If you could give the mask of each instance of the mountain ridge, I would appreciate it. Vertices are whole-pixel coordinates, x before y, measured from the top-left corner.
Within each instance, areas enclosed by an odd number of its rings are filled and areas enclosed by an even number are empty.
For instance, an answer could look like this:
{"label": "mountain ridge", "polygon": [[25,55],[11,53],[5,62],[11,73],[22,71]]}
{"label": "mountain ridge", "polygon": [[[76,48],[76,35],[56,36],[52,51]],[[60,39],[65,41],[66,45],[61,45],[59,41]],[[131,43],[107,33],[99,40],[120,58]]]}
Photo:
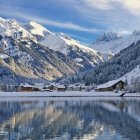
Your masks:
{"label": "mountain ridge", "polygon": [[[103,62],[101,54],[99,54],[94,50],[82,45],[78,42],[63,34],[63,37],[55,34],[49,31],[41,25],[35,22],[29,22],[28,26],[24,24],[24,25],[18,22],[14,19],[6,19],[0,18],[0,53],[1,69],[0,73],[1,77],[0,83],[5,83],[9,84],[25,82],[30,83],[34,83],[38,81],[46,82],[54,80],[61,77],[76,73],[80,71],[84,71],[91,68],[95,67],[99,63]],[[72,53],[66,54],[61,50],[63,49],[58,50],[50,47],[52,46],[46,43],[50,40],[48,40],[45,44],[44,39],[48,38],[49,36],[53,37],[57,39],[58,37],[58,41],[56,44],[67,48]],[[9,73],[5,73],[5,69],[7,72]],[[54,42],[55,40],[51,41]],[[60,40],[60,45],[59,43]],[[71,43],[72,40],[72,45]]]}

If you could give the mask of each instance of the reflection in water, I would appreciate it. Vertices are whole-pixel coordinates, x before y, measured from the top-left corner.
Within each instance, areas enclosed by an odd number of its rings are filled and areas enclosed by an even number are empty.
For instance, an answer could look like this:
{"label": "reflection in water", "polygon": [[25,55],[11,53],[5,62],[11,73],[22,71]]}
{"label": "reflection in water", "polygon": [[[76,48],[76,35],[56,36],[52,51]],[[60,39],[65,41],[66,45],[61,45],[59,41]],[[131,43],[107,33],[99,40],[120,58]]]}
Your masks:
{"label": "reflection in water", "polygon": [[61,140],[140,140],[140,100],[131,100],[123,99],[115,100],[117,99],[107,100],[96,100],[90,101],[86,100],[68,101],[42,101],[38,99],[38,101],[25,102],[5,102],[7,101],[0,102],[0,140]]}

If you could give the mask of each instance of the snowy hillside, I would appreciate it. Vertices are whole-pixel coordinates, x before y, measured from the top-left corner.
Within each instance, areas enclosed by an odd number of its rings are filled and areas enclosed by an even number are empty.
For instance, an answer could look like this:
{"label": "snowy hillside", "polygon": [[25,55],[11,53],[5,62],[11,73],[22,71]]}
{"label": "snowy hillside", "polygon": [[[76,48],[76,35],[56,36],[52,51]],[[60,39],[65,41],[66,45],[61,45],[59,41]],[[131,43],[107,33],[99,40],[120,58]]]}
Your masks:
{"label": "snowy hillside", "polygon": [[29,24],[25,25],[25,27],[29,32],[37,37],[39,43],[44,46],[48,47],[53,50],[59,52],[60,52],[67,56],[71,59],[77,63],[84,68],[82,69],[85,70],[86,70],[93,67],[98,64],[104,61],[104,56],[100,53],[96,51],[95,50],[88,47],[73,39],[67,35],[63,34],[64,33],[55,34],[49,31],[44,27],[39,24],[34,22],[30,22]]}
{"label": "snowy hillside", "polygon": [[107,33],[107,34],[105,33],[98,38],[97,41],[90,45],[90,47],[91,47],[96,50],[104,54],[110,53],[115,54],[119,53],[122,50],[126,48],[131,45],[131,44],[136,42],[140,40],[140,31],[135,31],[130,35],[124,36],[120,36],[115,33]]}
{"label": "snowy hillside", "polygon": [[119,79],[124,81],[127,80],[128,84],[131,84],[131,81],[134,77],[134,79],[140,76],[140,65],[139,65],[131,71],[125,74],[123,77],[119,78]]}
{"label": "snowy hillside", "polygon": [[138,78],[136,77],[140,77],[140,65],[138,65],[138,66],[129,72],[127,73],[123,76],[115,80],[109,81],[108,82],[97,86],[97,88],[103,88],[110,87],[120,81],[122,81],[126,82],[127,80],[127,84],[130,85],[131,85],[133,79]]}

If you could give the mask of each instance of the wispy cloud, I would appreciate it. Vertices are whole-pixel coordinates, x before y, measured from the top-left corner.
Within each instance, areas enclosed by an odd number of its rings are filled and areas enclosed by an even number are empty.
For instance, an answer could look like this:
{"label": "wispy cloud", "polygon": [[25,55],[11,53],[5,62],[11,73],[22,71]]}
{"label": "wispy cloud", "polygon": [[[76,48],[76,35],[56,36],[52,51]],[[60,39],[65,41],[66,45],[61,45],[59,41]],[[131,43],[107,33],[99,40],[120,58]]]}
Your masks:
{"label": "wispy cloud", "polygon": [[130,12],[135,15],[138,16],[140,16],[140,0],[125,0],[121,1],[121,3],[123,6],[125,8]]}
{"label": "wispy cloud", "polygon": [[[16,18],[20,19],[24,21],[28,21],[32,20],[40,23],[45,25],[52,26],[56,28],[56,31],[62,29],[64,32],[68,30],[69,33],[73,33],[77,32],[77,35],[81,34],[81,32],[83,32],[82,37],[85,37],[88,32],[89,36],[88,39],[91,35],[99,34],[99,32],[112,31],[116,31],[120,33],[121,34],[129,34],[135,29],[140,29],[140,0],[56,0],[58,1],[52,0],[42,0],[33,2],[32,0],[14,0],[15,1],[7,0],[0,0],[1,5],[0,6],[0,15],[5,15],[5,17],[9,17]],[[71,15],[69,16],[66,15]],[[28,5],[27,2],[28,1]]]}
{"label": "wispy cloud", "polygon": [[[3,6],[0,12],[0,14],[7,16],[9,16],[22,19],[30,21],[32,20],[40,23],[41,24],[49,25],[52,26],[65,29],[79,31],[84,32],[88,32],[93,33],[100,32],[101,30],[94,28],[90,27],[92,28],[82,26],[77,24],[75,24],[71,22],[65,22],[53,20],[51,20],[47,18],[36,16],[26,13],[27,12],[23,10],[26,10],[18,7],[16,8],[15,9],[10,7],[11,6],[6,7],[8,6],[5,7]],[[23,11],[25,12],[20,12]]]}
{"label": "wispy cloud", "polygon": [[[122,8],[124,8],[124,10],[126,10],[131,13],[137,16],[140,16],[140,0],[82,0],[85,4],[93,8],[96,8],[102,10],[109,10],[113,9],[117,7],[118,9],[118,10]],[[116,6],[118,6],[119,4],[120,8]]]}
{"label": "wispy cloud", "polygon": [[88,6],[92,8],[96,8],[102,10],[108,10],[113,8],[111,4],[110,5],[110,0],[82,0],[83,2],[84,3]]}
{"label": "wispy cloud", "polygon": [[68,5],[68,0],[62,0],[64,1],[66,5],[64,6],[70,6],[74,8],[84,20],[88,20],[90,24],[95,24],[99,27],[101,27],[105,30],[117,31],[121,34],[128,34],[134,30],[135,29],[139,29],[140,27],[140,18],[139,20],[140,12],[140,0],[77,0],[72,0],[76,2],[70,3]]}
{"label": "wispy cloud", "polygon": [[63,22],[51,20],[43,18],[30,16],[26,16],[26,19],[31,20],[33,20],[43,24],[49,25],[62,28],[73,30],[87,32],[96,33],[94,32],[99,32],[100,30],[95,28],[91,28],[85,27],[75,24],[68,22]]}

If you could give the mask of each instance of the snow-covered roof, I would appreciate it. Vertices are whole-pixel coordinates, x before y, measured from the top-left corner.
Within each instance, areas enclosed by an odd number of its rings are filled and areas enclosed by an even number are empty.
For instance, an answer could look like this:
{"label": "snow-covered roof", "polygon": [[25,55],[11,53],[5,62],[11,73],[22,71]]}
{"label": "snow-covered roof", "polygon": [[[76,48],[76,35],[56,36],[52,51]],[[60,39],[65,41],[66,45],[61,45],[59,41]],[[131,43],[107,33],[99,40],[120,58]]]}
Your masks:
{"label": "snow-covered roof", "polygon": [[87,87],[83,84],[79,84],[81,83],[77,84],[73,85],[74,84],[69,85],[69,88],[76,88],[83,87]]}
{"label": "snow-covered roof", "polygon": [[111,87],[112,86],[120,81],[124,81],[122,80],[118,79],[116,80],[110,81],[106,83],[99,85],[98,85],[96,89],[105,88]]}
{"label": "snow-covered roof", "polygon": [[35,86],[27,84],[20,84],[20,86],[25,87],[35,87]]}
{"label": "snow-covered roof", "polygon": [[59,85],[56,87],[61,88],[65,88],[65,86],[63,85]]}
{"label": "snow-covered roof", "polygon": [[54,86],[58,88],[65,88],[65,86],[60,84],[61,83],[51,83],[51,84],[47,86],[49,87],[50,86]]}

